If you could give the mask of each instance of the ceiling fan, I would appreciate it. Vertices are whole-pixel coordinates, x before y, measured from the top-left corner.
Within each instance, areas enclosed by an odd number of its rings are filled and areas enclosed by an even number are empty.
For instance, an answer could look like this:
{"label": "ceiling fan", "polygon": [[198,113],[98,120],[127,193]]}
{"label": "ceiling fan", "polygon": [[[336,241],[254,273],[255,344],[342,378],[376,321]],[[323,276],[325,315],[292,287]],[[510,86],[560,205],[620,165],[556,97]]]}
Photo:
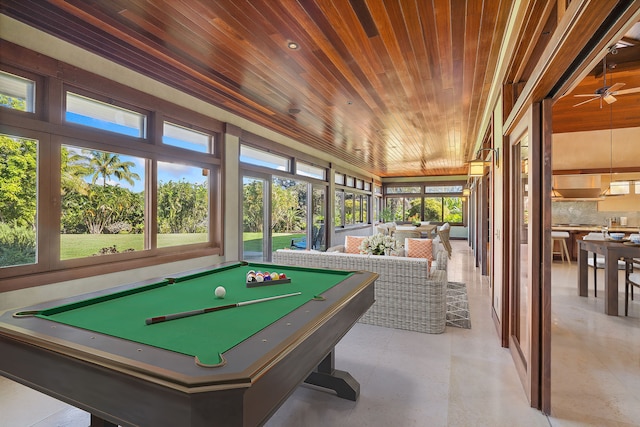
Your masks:
{"label": "ceiling fan", "polygon": [[[622,95],[640,92],[640,87],[638,87],[621,90],[619,89],[625,85],[625,83],[616,83],[610,86],[607,86],[607,77],[606,73],[607,69],[606,60],[606,55],[603,59],[603,86],[595,91],[594,93],[588,94],[576,94],[575,97],[587,97],[591,98],[587,100],[574,105],[576,107],[590,102],[596,100],[600,100],[600,108],[602,108],[602,102],[603,100],[609,105],[617,100],[613,95]],[[617,53],[617,50],[612,49],[611,52],[613,54]]]}

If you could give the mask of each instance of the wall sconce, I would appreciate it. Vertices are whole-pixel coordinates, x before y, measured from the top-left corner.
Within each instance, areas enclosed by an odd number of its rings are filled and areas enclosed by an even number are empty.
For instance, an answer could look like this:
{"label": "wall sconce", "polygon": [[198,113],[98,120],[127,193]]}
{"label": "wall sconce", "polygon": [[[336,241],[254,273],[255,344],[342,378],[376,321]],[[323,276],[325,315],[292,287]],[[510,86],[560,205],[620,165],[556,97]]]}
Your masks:
{"label": "wall sconce", "polygon": [[464,189],[463,187],[462,195],[463,197],[467,197],[470,196],[470,189],[465,187]]}
{"label": "wall sconce", "polygon": [[479,157],[483,151],[488,151],[492,152],[492,160],[497,168],[499,165],[499,149],[494,149],[480,149],[476,154],[476,159],[472,160],[469,164],[469,177],[479,177],[484,176],[485,167],[492,163],[487,161]]}

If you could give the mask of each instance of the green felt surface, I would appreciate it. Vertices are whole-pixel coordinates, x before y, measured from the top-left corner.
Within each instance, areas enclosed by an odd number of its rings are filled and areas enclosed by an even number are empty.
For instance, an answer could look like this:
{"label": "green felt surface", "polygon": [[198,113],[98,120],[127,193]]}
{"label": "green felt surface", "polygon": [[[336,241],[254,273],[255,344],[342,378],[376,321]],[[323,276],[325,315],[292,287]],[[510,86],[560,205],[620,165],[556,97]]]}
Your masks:
{"label": "green felt surface", "polygon": [[[43,311],[39,317],[85,329],[198,357],[203,364],[216,364],[220,361],[218,353],[223,353],[254,334],[342,281],[352,273],[342,271],[323,270],[252,263],[219,268],[180,279],[171,285],[165,281],[72,304],[56,307]],[[301,295],[228,309],[149,325],[145,324],[145,319],[157,316],[230,304],[301,291]],[[283,272],[291,279],[291,283],[251,288],[247,288],[245,283],[246,273],[251,269],[255,270]],[[225,286],[227,293],[224,299],[215,298],[214,291],[217,286]]]}

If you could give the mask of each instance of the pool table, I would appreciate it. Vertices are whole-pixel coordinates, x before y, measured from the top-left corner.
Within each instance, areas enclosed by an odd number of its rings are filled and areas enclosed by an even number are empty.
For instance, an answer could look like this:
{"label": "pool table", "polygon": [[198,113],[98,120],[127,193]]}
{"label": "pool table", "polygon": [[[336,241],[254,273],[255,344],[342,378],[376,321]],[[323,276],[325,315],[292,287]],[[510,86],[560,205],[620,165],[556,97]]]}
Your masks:
{"label": "pool table", "polygon": [[[300,383],[305,382],[330,389],[340,397],[357,401],[360,386],[350,374],[334,369],[334,347],[374,302],[375,273],[304,268],[261,263],[236,262],[177,274],[173,277],[150,280],[3,313],[0,318],[0,374],[91,413],[92,425],[189,426],[254,426],[264,424]],[[248,287],[245,279],[249,270],[284,273],[291,282]],[[168,314],[188,312],[223,306],[231,307],[148,325],[146,319]],[[226,296],[221,300],[213,292],[217,286],[225,286]],[[264,299],[256,303],[244,305],[239,303]],[[269,297],[294,294],[273,300]]]}

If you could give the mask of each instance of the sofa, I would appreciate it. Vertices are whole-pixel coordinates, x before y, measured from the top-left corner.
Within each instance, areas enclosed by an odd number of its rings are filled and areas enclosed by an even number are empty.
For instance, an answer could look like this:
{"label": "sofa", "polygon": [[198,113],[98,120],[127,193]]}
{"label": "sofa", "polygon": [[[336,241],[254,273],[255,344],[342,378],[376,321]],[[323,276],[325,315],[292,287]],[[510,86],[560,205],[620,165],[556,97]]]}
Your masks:
{"label": "sofa", "polygon": [[446,323],[446,300],[448,255],[446,250],[437,250],[431,268],[427,259],[398,256],[356,254],[340,252],[339,247],[327,252],[313,251],[303,251],[284,249],[273,252],[273,263],[320,268],[370,271],[380,274],[375,284],[375,303],[359,321],[363,323],[386,327],[436,334],[444,332]]}

